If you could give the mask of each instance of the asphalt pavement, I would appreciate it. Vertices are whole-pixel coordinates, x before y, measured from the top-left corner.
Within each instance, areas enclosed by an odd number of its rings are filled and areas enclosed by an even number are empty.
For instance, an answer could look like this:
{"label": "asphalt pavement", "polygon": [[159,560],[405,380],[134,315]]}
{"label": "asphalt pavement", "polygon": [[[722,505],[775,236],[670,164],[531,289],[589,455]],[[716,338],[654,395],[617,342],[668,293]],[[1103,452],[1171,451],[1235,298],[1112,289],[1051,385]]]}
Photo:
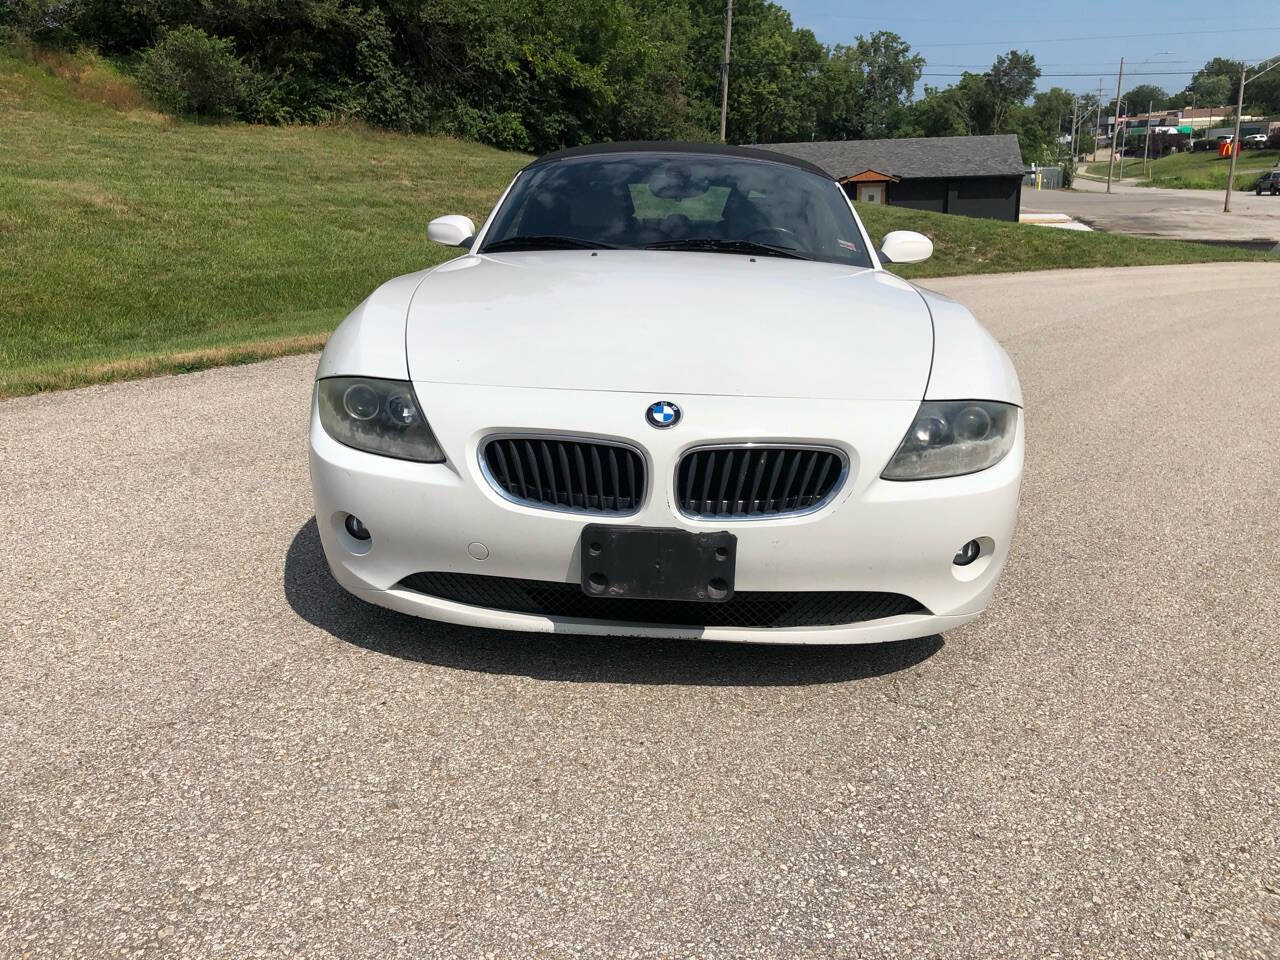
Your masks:
{"label": "asphalt pavement", "polygon": [[428,623],[368,606],[342,593],[325,569],[310,509],[304,434],[314,356],[0,402],[3,660],[0,681],[0,956],[37,957],[1280,957],[1280,323],[1274,298],[1239,293],[1280,288],[1280,265],[1249,263],[975,277],[928,283],[968,303],[1012,353],[1024,383],[1029,441],[1017,543],[994,604],[983,619],[945,636],[874,648],[779,648],[495,633]]}
{"label": "asphalt pavement", "polygon": [[1102,231],[1131,235],[1263,246],[1280,245],[1280,197],[1257,196],[1251,191],[1235,191],[1232,195],[1232,213],[1223,213],[1224,191],[1142,187],[1123,181],[1114,181],[1111,194],[1106,194],[1106,183],[1077,177],[1070,190],[1036,190],[1023,187],[1021,207],[1022,213],[1063,213]]}

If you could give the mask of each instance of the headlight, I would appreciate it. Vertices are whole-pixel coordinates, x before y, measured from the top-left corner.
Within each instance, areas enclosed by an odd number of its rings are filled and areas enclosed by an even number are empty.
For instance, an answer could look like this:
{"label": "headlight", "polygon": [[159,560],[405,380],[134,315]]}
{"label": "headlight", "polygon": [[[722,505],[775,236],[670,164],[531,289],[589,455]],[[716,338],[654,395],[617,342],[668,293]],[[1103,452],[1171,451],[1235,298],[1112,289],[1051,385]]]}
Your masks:
{"label": "headlight", "polygon": [[320,423],[327,434],[340,443],[372,453],[414,461],[436,463],[446,459],[419,406],[410,382],[368,378],[333,377],[316,381]]}
{"label": "headlight", "polygon": [[924,401],[893,458],[880,476],[888,480],[918,480],[957,476],[981,471],[993,466],[1006,456],[1014,444],[1019,408],[1011,404],[983,401]]}

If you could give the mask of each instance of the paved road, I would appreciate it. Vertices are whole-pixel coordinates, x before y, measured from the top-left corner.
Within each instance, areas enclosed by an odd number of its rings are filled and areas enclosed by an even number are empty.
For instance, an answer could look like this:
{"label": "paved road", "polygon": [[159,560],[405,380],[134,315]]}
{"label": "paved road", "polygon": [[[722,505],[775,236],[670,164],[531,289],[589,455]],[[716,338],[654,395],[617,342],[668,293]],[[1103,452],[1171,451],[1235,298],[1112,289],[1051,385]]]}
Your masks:
{"label": "paved road", "polygon": [[0,954],[4,956],[627,957],[1275,957],[1280,955],[1280,467],[1280,334],[1274,300],[1235,297],[1236,290],[1280,286],[1280,265],[1241,264],[968,278],[930,284],[969,302],[1013,353],[1026,387],[1030,440],[1018,543],[995,604],[983,620],[946,636],[880,648],[786,649],[508,635],[430,624],[368,607],[344,595],[326,575],[310,513],[303,438],[312,357],[0,403],[3,663],[0,676]]}
{"label": "paved road", "polygon": [[1077,177],[1072,190],[1022,190],[1022,212],[1063,213],[1088,223],[1096,229],[1117,233],[1191,240],[1280,243],[1280,198],[1238,191],[1232,195],[1232,214],[1223,214],[1224,191],[1184,190],[1141,187],[1121,182],[1113,183],[1113,194],[1105,194],[1105,184]]}

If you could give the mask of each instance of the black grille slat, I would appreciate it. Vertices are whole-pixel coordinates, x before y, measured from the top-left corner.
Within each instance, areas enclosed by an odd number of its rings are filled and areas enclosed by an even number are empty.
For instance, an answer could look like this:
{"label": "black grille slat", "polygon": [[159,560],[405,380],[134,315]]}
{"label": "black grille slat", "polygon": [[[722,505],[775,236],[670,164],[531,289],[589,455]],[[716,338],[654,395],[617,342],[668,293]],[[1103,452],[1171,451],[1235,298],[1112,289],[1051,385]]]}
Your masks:
{"label": "black grille slat", "polygon": [[774,502],[773,497],[782,469],[784,462],[784,458],[780,456],[775,458],[775,463],[766,494],[762,512],[766,513],[771,512]]}
{"label": "black grille slat", "polygon": [[542,502],[546,502],[548,497],[552,503],[558,503],[558,496],[554,463],[548,443],[544,440],[539,440],[539,446],[547,478],[547,485],[548,493]]}
{"label": "black grille slat", "polygon": [[598,448],[593,445],[589,449],[592,470],[595,483],[595,494],[599,508],[603,510],[610,509],[610,505],[606,501],[606,496],[602,465]]}
{"label": "black grille slat", "polygon": [[[710,509],[708,499],[711,481],[714,471],[716,455],[716,451],[712,450],[703,467],[704,474],[701,497],[699,502],[701,506],[691,506],[692,510],[698,514]],[[690,468],[696,471],[698,464],[703,458],[698,459],[690,461]]]}
{"label": "black grille slat", "polygon": [[504,488],[513,489],[515,485],[512,480],[511,472],[506,458],[505,451],[501,448],[495,448],[495,461],[490,464],[491,470],[493,470],[496,478]]}
{"label": "black grille slat", "polygon": [[836,492],[843,479],[845,462],[841,454],[831,448],[763,447],[724,447],[695,449],[685,454],[677,467],[676,493],[682,513],[702,519],[745,518],[783,515],[811,510],[827,502]]}
{"label": "black grille slat", "polygon": [[752,509],[759,509],[758,496],[768,458],[762,451],[757,458],[757,465],[753,475],[753,480],[748,500]]}
{"label": "black grille slat", "polygon": [[[781,495],[779,503],[779,510],[789,510],[788,503],[795,479],[799,468],[801,457],[801,451],[792,451],[791,459],[791,464],[787,472],[787,477]],[[781,455],[785,458],[787,455],[785,452]]]}
{"label": "black grille slat", "polygon": [[817,451],[810,451],[802,480],[799,487],[797,504],[805,502],[805,493],[813,476],[818,456]]}
{"label": "black grille slat", "polygon": [[597,441],[536,437],[491,438],[484,446],[481,455],[493,484],[510,498],[536,506],[568,508],[594,513],[631,513],[639,506],[644,494],[644,462],[639,452],[629,447]]}
{"label": "black grille slat", "polygon": [[776,628],[843,625],[929,611],[917,601],[902,594],[852,591],[737,591],[729,601],[714,603],[592,597],[583,593],[579,584],[450,573],[420,573],[405,578],[399,586],[442,599],[483,608],[554,617],[600,620],[636,624],[755,628]]}
{"label": "black grille slat", "polygon": [[517,445],[517,449],[523,449],[533,483],[536,496],[540,502],[543,498],[543,487],[540,470],[532,443],[527,440],[521,445]]}

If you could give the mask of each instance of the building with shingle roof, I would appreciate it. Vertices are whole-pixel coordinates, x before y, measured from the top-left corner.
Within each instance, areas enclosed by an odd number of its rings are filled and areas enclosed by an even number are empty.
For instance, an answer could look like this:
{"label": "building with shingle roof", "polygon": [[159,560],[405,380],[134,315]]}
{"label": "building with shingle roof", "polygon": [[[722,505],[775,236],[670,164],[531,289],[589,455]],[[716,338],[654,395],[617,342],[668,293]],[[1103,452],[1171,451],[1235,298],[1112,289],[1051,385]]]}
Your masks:
{"label": "building with shingle roof", "polygon": [[883,203],[952,214],[1017,221],[1024,168],[1016,135],[870,140],[809,142],[757,145],[817,165],[842,184],[851,198],[862,202]]}

